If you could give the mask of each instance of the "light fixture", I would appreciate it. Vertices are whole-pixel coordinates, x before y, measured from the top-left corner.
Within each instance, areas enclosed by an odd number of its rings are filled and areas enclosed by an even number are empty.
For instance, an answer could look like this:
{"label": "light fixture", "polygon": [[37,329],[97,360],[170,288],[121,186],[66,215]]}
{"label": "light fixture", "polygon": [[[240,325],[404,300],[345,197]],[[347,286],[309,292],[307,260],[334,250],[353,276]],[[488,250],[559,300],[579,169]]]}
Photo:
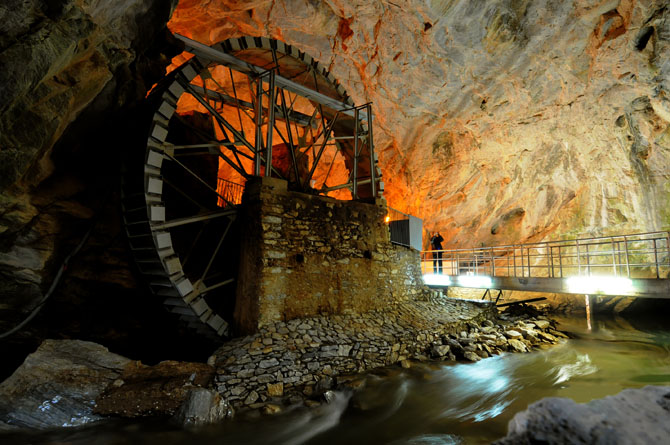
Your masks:
{"label": "light fixture", "polygon": [[492,281],[491,277],[487,276],[469,275],[462,275],[457,278],[457,282],[459,286],[471,288],[490,288],[492,285]]}
{"label": "light fixture", "polygon": [[604,276],[576,276],[567,278],[566,282],[569,292],[581,294],[594,294],[617,295],[625,295],[630,293],[634,290],[632,280],[626,277]]}
{"label": "light fixture", "polygon": [[423,277],[424,282],[426,285],[443,286],[450,286],[452,283],[450,277],[446,275],[438,274],[424,274]]}

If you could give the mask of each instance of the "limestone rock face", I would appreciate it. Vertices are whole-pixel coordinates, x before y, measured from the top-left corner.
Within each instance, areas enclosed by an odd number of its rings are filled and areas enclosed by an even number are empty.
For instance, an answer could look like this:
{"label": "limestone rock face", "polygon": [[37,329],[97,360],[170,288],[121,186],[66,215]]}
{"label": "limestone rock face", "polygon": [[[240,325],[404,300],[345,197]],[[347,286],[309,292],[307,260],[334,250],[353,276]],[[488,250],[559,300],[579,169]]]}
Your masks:
{"label": "limestone rock face", "polygon": [[567,398],[547,398],[533,404],[525,411],[516,414],[509,424],[507,436],[495,443],[499,445],[508,444],[559,443],[586,444],[595,443],[622,444],[634,444],[665,443],[670,435],[670,387],[648,386],[641,389],[627,389],[616,395],[592,401],[586,404],[578,404]]}
{"label": "limestone rock face", "polygon": [[63,341],[46,340],[35,353],[31,354],[13,375],[0,384],[0,424],[28,428],[43,428],[81,425],[99,419],[93,412],[96,397],[120,375],[130,360],[121,356],[111,353],[105,348],[94,343],[72,340]]}
{"label": "limestone rock face", "polygon": [[[75,222],[90,219],[93,212],[74,197],[85,193],[87,186],[67,178],[64,169],[103,171],[113,153],[109,152],[104,163],[82,162],[83,167],[74,167],[77,160],[103,150],[110,134],[122,134],[105,126],[119,109],[142,99],[169,59],[154,48],[176,1],[128,0],[109,2],[94,0],[72,0],[53,2],[38,0],[7,0],[0,4],[0,299],[0,311],[7,309],[25,311],[33,308],[45,290],[57,264],[65,255],[58,251],[70,248],[69,231],[79,232],[72,237],[81,239],[84,232]],[[38,189],[33,188],[54,172],[52,152],[56,143],[64,146],[60,151],[70,153],[84,145],[85,155],[79,153],[66,160],[56,183],[42,183]],[[115,280],[132,282],[128,268]],[[2,315],[1,320],[14,319],[14,314]],[[92,131],[94,135],[85,135],[84,129]]]}
{"label": "limestone rock face", "polygon": [[447,246],[484,245],[582,235],[651,231],[670,228],[670,128],[670,101],[667,94],[670,81],[670,13],[661,0],[539,1],[401,0],[397,2],[280,0],[247,2],[235,0],[182,0],[169,23],[172,30],[209,44],[240,35],[271,36],[298,47],[328,66],[358,104],[373,101],[376,121],[375,136],[390,205],[423,218],[426,229],[441,229]]}
{"label": "limestone rock face", "polygon": [[220,420],[232,414],[228,403],[213,391],[206,389],[214,377],[214,368],[202,363],[166,361],[150,367],[110,352],[104,347],[95,343],[76,340],[47,340],[7,379],[0,384],[0,429],[9,427],[42,428],[78,426],[110,416],[125,417],[159,416],[168,417],[177,413],[176,419],[184,425],[199,425]]}
{"label": "limestone rock face", "polygon": [[[169,15],[171,2],[161,2],[165,5],[160,8],[155,0],[127,0],[112,3],[93,0],[55,2],[7,0],[0,7],[2,32],[0,39],[0,122],[0,189],[6,187],[25,175],[28,168],[33,167],[33,182],[49,174],[49,150],[79,113],[107,87],[110,82],[116,86],[128,80],[128,68],[139,52],[146,48]],[[113,100],[122,101],[122,89]],[[139,93],[141,98],[141,91],[130,91],[128,95]]]}

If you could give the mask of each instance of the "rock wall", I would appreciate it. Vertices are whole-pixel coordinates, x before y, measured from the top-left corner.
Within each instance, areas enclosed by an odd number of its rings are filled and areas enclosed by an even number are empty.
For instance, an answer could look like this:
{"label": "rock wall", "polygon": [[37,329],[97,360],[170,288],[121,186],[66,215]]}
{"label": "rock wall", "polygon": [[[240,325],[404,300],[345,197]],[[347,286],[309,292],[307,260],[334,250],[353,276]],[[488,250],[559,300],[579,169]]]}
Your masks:
{"label": "rock wall", "polygon": [[217,391],[240,413],[248,409],[273,414],[285,409],[295,409],[301,402],[310,408],[332,400],[331,389],[356,390],[365,386],[366,377],[356,374],[395,364],[410,368],[413,360],[453,361],[458,360],[475,361],[505,352],[526,352],[561,342],[565,335],[555,330],[555,324],[541,315],[532,318],[527,314],[512,315],[506,313],[498,316],[495,306],[489,302],[455,300],[443,298],[432,298],[427,301],[407,300],[386,308],[353,315],[328,315],[269,323],[253,335],[234,339],[217,350],[207,361],[215,367]]}
{"label": "rock wall", "polygon": [[417,251],[390,244],[388,227],[384,222],[386,206],[349,201],[339,201],[329,198],[286,191],[286,181],[270,178],[257,178],[247,183],[243,204],[242,219],[245,227],[242,240],[241,261],[235,316],[239,331],[250,334],[268,323],[321,314],[338,314],[357,313],[386,307],[394,303],[429,292],[422,282],[419,255]]}
{"label": "rock wall", "polygon": [[214,392],[206,389],[214,377],[214,369],[208,364],[166,361],[150,367],[111,352],[107,348],[94,343],[76,340],[45,340],[10,377],[0,383],[0,430],[22,428],[34,430],[38,429],[79,426],[99,420],[109,416],[132,417],[152,416],[165,417],[177,414],[176,421],[187,424],[199,424],[221,420],[229,414],[228,405]]}
{"label": "rock wall", "polygon": [[123,238],[117,238],[119,230],[118,204],[115,192],[119,184],[121,152],[132,145],[137,116],[133,111],[154,82],[161,77],[171,56],[165,25],[177,1],[133,0],[112,3],[93,0],[73,0],[57,2],[7,0],[0,4],[0,300],[0,326],[5,321],[12,323],[23,312],[34,307],[46,291],[60,263],[85,234],[97,212],[100,222],[92,242],[101,250],[90,258],[89,269],[77,271],[79,276],[128,288],[136,285],[128,267]]}
{"label": "rock wall", "polygon": [[165,68],[180,49],[172,46],[166,23],[177,1],[129,0],[105,3],[95,0],[71,0],[57,2],[9,0],[0,2],[0,204],[0,334],[14,328],[42,299],[67,255],[71,253],[90,228],[94,227],[86,245],[69,263],[61,281],[36,318],[17,333],[0,341],[0,378],[6,377],[45,339],[57,337],[97,341],[121,353],[153,363],[166,358],[192,360],[204,359],[213,347],[175,325],[173,316],[164,311],[161,302],[147,299],[147,291],[135,277],[120,212],[119,196],[121,167],[124,155],[146,142],[147,125],[142,121],[142,105],[148,88],[164,75]]}
{"label": "rock wall", "polygon": [[142,96],[151,85],[151,78],[142,78],[152,59],[144,54],[154,43],[177,2],[157,2],[153,0],[127,0],[113,4],[92,0],[55,2],[7,0],[0,8],[3,32],[0,38],[0,64],[4,67],[0,72],[0,169],[0,189],[4,189],[20,180],[28,184],[36,184],[51,173],[51,149],[72,122],[96,98],[107,99],[102,106],[108,114],[124,103]]}
{"label": "rock wall", "polygon": [[248,2],[233,0],[181,0],[170,22],[170,29],[209,44],[240,35],[270,36],[297,46],[327,66],[357,103],[374,102],[376,147],[380,157],[389,205],[422,218],[427,229],[440,229],[448,247],[490,245],[561,237],[650,231],[670,229],[670,99],[670,11],[662,0],[537,1],[401,0],[391,2],[278,0]]}

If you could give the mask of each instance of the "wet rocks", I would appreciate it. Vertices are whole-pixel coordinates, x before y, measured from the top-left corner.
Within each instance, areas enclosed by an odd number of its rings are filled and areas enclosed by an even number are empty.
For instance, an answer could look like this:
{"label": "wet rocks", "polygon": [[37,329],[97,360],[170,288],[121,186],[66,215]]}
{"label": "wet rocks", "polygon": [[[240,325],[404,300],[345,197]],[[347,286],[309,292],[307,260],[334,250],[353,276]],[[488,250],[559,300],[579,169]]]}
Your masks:
{"label": "wet rocks", "polygon": [[267,392],[270,397],[281,397],[283,394],[283,383],[281,382],[280,382],[272,384],[268,383],[267,386]]}
{"label": "wet rocks", "polygon": [[282,411],[281,406],[274,404],[267,404],[263,406],[263,413],[267,415],[274,415],[279,413]]}
{"label": "wet rocks", "polygon": [[104,346],[89,342],[73,340],[47,340],[6,380],[0,384],[0,427],[40,428],[77,426],[103,419],[107,416],[135,417],[144,416],[170,416],[177,413],[175,420],[186,425],[198,425],[218,420],[231,415],[232,411],[225,400],[216,392],[206,388],[211,383],[215,370],[207,364],[166,361],[151,367],[109,352]]}
{"label": "wet rocks", "polygon": [[207,364],[166,361],[153,366],[146,366],[139,363],[133,363],[125,369],[118,379],[103,392],[96,400],[95,413],[99,414],[126,417],[130,418],[148,416],[166,416],[173,415],[187,399],[192,389],[208,386],[214,375],[214,369]]}
{"label": "wet rocks", "polygon": [[508,342],[509,345],[514,351],[519,352],[526,352],[529,350],[528,349],[525,344],[518,340],[514,339],[510,339]]}
{"label": "wet rocks", "polygon": [[434,345],[431,349],[431,357],[435,358],[439,358],[444,357],[450,352],[450,347],[449,345],[445,345],[439,344],[441,345]]}
{"label": "wet rocks", "polygon": [[218,422],[226,418],[232,417],[233,411],[226,400],[223,399],[217,392],[210,389],[200,388],[195,388],[190,390],[186,399],[174,416],[174,420],[178,423],[185,426],[200,426]]}
{"label": "wet rocks", "polygon": [[103,347],[92,343],[73,341],[46,341],[11,378],[0,384],[0,425],[33,428],[78,425],[107,416],[135,417],[148,416],[172,416],[175,421],[188,426],[216,422],[237,412],[247,415],[276,414],[299,405],[314,407],[337,402],[340,391],[350,393],[364,388],[366,380],[360,374],[392,365],[409,369],[418,361],[446,361],[463,360],[474,362],[505,352],[526,352],[545,343],[556,343],[563,334],[555,330],[552,322],[542,317],[502,315],[498,318],[491,303],[434,299],[430,301],[405,301],[383,311],[371,311],[363,314],[316,317],[275,323],[254,335],[236,339],[222,346],[206,363],[162,362],[152,367],[110,353]]}
{"label": "wet rocks", "polygon": [[542,329],[547,329],[550,325],[549,321],[545,320],[534,320],[533,323],[537,328]]}
{"label": "wet rocks", "polygon": [[509,424],[507,437],[495,442],[497,445],[543,443],[562,443],[585,444],[593,443],[630,444],[667,443],[670,436],[670,387],[648,386],[640,389],[626,389],[616,395],[594,400],[585,404],[578,404],[568,398],[546,398],[530,405],[527,410],[516,414]]}
{"label": "wet rocks", "polygon": [[464,354],[464,358],[469,361],[474,362],[480,361],[481,357],[475,353],[470,351],[466,351]]}
{"label": "wet rocks", "polygon": [[511,339],[518,339],[522,337],[522,334],[519,332],[515,330],[509,330],[504,332],[505,336]]}
{"label": "wet rocks", "polygon": [[82,425],[102,418],[94,413],[95,398],[117,380],[131,361],[121,356],[111,353],[104,347],[90,342],[71,340],[47,340],[40,345],[36,352],[28,356],[24,362],[10,377],[0,384],[0,422],[13,426],[29,428],[44,428]]}

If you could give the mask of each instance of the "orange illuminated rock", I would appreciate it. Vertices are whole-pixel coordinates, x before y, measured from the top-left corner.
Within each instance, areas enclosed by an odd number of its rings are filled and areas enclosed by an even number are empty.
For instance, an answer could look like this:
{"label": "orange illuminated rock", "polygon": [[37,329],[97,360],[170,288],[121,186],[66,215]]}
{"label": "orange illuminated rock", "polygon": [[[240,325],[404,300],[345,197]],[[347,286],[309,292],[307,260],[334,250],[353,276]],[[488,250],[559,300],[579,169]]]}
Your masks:
{"label": "orange illuminated rock", "polygon": [[[169,24],[172,30],[209,44],[231,37],[245,35],[273,37],[292,44],[326,64],[357,104],[373,102],[376,148],[379,153],[389,205],[424,218],[424,226],[445,231],[447,247],[505,243],[567,236],[650,231],[670,228],[670,128],[670,66],[661,62],[670,58],[670,13],[659,0],[556,4],[550,0],[513,4],[494,2],[472,9],[467,1],[443,2],[408,1],[401,8],[391,3],[349,1],[300,3],[284,0],[266,2],[181,0]],[[505,215],[514,208],[524,208],[524,216],[505,221]],[[345,171],[330,171],[343,179]],[[317,172],[317,183],[327,173]]]}

